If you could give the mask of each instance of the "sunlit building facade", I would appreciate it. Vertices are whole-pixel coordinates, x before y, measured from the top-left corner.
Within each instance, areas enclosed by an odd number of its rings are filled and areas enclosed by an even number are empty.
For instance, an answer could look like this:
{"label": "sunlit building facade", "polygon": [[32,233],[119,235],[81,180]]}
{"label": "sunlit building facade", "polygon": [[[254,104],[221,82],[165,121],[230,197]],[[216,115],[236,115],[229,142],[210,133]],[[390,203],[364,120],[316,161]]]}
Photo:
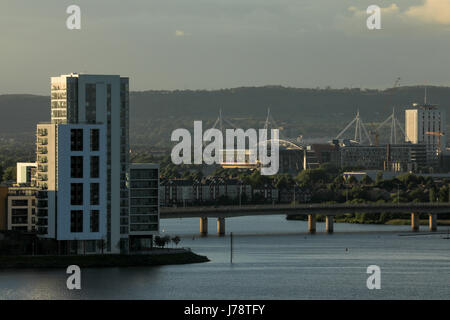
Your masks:
{"label": "sunlit building facade", "polygon": [[[125,248],[129,247],[129,191],[128,187],[129,165],[129,79],[115,75],[69,74],[51,78],[51,123],[37,125],[37,164],[36,183],[40,190],[38,194],[38,230],[41,236],[62,241],[81,241],[81,246],[88,245],[90,250],[95,250],[95,241],[104,241],[106,253],[119,253]],[[92,177],[93,169],[99,173]],[[81,247],[75,242],[76,249]]]}

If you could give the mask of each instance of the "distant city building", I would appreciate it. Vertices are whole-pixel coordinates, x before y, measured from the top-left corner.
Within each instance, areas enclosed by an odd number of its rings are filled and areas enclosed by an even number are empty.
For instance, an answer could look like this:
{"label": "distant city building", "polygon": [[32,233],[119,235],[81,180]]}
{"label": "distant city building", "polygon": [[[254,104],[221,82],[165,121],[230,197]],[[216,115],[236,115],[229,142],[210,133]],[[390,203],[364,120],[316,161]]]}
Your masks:
{"label": "distant city building", "polygon": [[163,179],[160,184],[160,204],[163,206],[170,206],[178,204],[190,205],[194,198],[194,191],[193,193],[194,186],[194,182],[189,180],[181,179]]}
{"label": "distant city building", "polygon": [[326,163],[332,163],[339,167],[339,147],[334,144],[314,144],[306,146],[304,153],[304,160],[303,169],[311,169],[318,168],[321,164]]}
{"label": "distant city building", "polygon": [[8,190],[8,199],[7,206],[8,210],[7,219],[7,230],[30,232],[35,231],[36,227],[36,189],[32,187],[10,187]]}
{"label": "distant city building", "polygon": [[[270,183],[255,187],[245,183],[241,180],[237,179],[230,179],[219,177],[208,177],[199,181],[195,181],[184,179],[165,179],[161,181],[160,194],[160,204],[163,206],[176,206],[223,204],[236,204],[251,202],[265,202],[269,203],[292,202],[294,199],[299,202],[309,202],[311,198],[311,193],[306,189],[290,186],[286,189],[278,189]],[[294,188],[297,194],[294,196]]]}
{"label": "distant city building", "polygon": [[252,189],[253,193],[252,197],[253,199],[257,199],[259,198],[266,202],[278,202],[279,198],[279,190],[275,188],[272,184],[264,184],[266,185],[256,188]]}
{"label": "distant city building", "polygon": [[[343,173],[342,175],[347,181],[350,177],[354,177],[357,181],[361,181],[365,176],[371,177],[372,181],[376,181],[378,174],[381,173],[382,175],[382,179],[387,180],[392,179],[398,176],[406,174],[403,172],[394,172],[390,171],[372,170],[365,170],[363,171],[348,171]],[[414,173],[415,176],[427,178],[431,178],[435,181],[441,181],[441,182],[445,179],[450,179],[450,173]]]}
{"label": "distant city building", "polygon": [[[249,149],[223,149],[219,151],[219,156],[222,160],[220,164],[222,168],[226,168],[228,169],[232,168],[249,169],[254,169],[260,166],[259,159],[253,163],[250,161],[252,157],[258,158],[256,154],[254,154],[255,150]],[[244,162],[238,162],[237,160],[240,153],[244,154]],[[228,157],[229,158],[235,159],[231,161],[228,161]]]}
{"label": "distant city building", "polygon": [[430,165],[436,165],[438,158],[438,150],[445,151],[446,143],[445,127],[446,125],[446,115],[445,110],[440,109],[436,106],[426,104],[418,106],[405,110],[405,140],[414,144],[425,144],[427,151],[427,160]]}
{"label": "distant city building", "polygon": [[311,191],[307,188],[302,188],[295,185],[290,188],[286,188],[279,190],[279,202],[284,203],[293,203],[291,202],[300,203],[306,203],[311,201],[312,195]]}
{"label": "distant city building", "polygon": [[341,168],[351,168],[371,170],[379,170],[403,172],[411,171],[415,171],[426,166],[426,146],[423,144],[406,144],[388,145],[390,144],[379,146],[350,145],[339,148],[340,158],[339,162]]}
{"label": "distant city building", "polygon": [[36,171],[36,163],[28,163],[18,162],[17,165],[17,178],[16,180],[17,184],[24,184],[31,185],[34,176]]}
{"label": "distant city building", "polygon": [[280,148],[279,153],[279,174],[285,174],[296,175],[303,169],[304,163],[304,150],[300,149],[294,149]]}

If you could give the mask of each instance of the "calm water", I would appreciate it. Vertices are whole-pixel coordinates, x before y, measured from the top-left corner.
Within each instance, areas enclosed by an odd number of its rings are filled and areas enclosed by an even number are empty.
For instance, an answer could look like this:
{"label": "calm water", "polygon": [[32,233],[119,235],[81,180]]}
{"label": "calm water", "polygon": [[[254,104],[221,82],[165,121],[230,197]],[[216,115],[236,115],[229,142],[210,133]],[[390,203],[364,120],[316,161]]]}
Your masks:
{"label": "calm water", "polygon": [[[325,224],[317,223],[318,234],[312,236],[306,233],[308,223],[301,221],[288,221],[282,216],[230,218],[226,220],[227,237],[216,237],[215,232],[215,221],[210,219],[209,229],[212,235],[204,238],[198,237],[199,219],[162,220],[163,234],[180,235],[182,239],[180,245],[191,248],[194,252],[208,256],[212,262],[177,266],[94,269],[82,269],[82,291],[69,291],[66,287],[66,270],[12,270],[0,271],[0,299],[450,299],[450,240],[443,239],[443,234],[426,235],[426,227],[422,227],[422,235],[409,233],[409,226],[388,226],[335,224],[335,233],[331,235],[324,234]],[[368,290],[366,286],[366,268],[373,264],[381,266],[381,290]],[[230,264],[230,231],[233,232],[234,247],[233,264]],[[442,226],[439,231],[448,231]]]}

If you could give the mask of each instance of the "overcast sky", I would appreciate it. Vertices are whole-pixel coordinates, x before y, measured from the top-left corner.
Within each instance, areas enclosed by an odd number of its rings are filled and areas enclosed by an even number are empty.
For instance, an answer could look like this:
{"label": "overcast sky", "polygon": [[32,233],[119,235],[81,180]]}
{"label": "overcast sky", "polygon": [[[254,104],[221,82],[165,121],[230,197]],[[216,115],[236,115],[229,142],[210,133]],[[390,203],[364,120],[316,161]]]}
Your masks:
{"label": "overcast sky", "polygon": [[[401,85],[425,84],[450,86],[450,0],[401,0],[393,1],[371,0],[129,0],[70,0],[1,0],[0,5],[0,93],[22,93],[49,94],[49,77],[72,72],[119,74],[130,77],[131,90],[166,89],[215,89],[242,86],[279,85],[297,87],[348,87],[381,88],[391,87],[398,76],[402,78]],[[382,30],[368,30],[366,26],[366,9],[371,3],[382,7]],[[67,30],[66,25],[66,9],[71,3],[81,7],[81,30]]]}

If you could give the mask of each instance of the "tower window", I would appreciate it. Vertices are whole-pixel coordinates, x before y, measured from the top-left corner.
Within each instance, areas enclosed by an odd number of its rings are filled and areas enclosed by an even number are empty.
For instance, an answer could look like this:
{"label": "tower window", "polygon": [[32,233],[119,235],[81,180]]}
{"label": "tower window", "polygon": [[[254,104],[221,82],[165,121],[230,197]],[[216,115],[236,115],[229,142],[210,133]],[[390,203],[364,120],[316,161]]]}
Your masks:
{"label": "tower window", "polygon": [[81,183],[72,183],[71,186],[71,205],[83,205],[83,184]]}
{"label": "tower window", "polygon": [[75,233],[82,232],[83,232],[83,211],[81,210],[72,210],[71,213],[71,232]]}
{"label": "tower window", "polygon": [[99,151],[99,129],[91,129],[90,134],[91,151]]}
{"label": "tower window", "polygon": [[81,156],[71,156],[71,178],[83,178],[83,157]]}
{"label": "tower window", "polygon": [[99,210],[91,210],[90,215],[90,232],[99,232]]}
{"label": "tower window", "polygon": [[90,204],[93,205],[99,205],[99,183],[91,183],[90,186]]}
{"label": "tower window", "polygon": [[99,176],[99,156],[91,156],[90,161],[90,172],[91,178],[98,178]]}
{"label": "tower window", "polygon": [[83,129],[71,129],[71,151],[83,151]]}

